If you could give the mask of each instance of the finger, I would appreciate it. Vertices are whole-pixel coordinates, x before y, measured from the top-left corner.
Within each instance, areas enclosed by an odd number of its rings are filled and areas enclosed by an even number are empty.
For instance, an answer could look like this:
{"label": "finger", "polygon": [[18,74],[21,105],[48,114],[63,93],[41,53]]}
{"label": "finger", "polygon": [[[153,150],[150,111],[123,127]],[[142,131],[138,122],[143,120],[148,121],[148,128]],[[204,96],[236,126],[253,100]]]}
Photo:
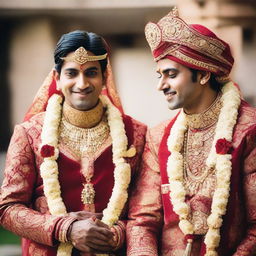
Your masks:
{"label": "finger", "polygon": [[78,211],[80,212],[76,212],[80,215],[78,216],[89,218],[95,216],[97,218],[101,219],[103,215],[102,213],[96,213],[84,211]]}
{"label": "finger", "polygon": [[108,225],[102,222],[101,220],[97,219],[96,218],[95,223],[97,226],[105,228],[110,229]]}
{"label": "finger", "polygon": [[108,230],[107,230],[103,228],[95,227],[93,228],[92,228],[90,233],[88,235],[86,239],[86,240],[91,241],[96,240],[100,240],[104,242],[107,242],[113,238],[113,233],[112,233]]}
{"label": "finger", "polygon": [[94,250],[93,249],[83,243],[80,243],[72,242],[72,244],[76,249],[80,251],[85,252],[85,255],[89,255],[86,253],[90,253]]}
{"label": "finger", "polygon": [[102,213],[94,213],[94,214],[98,219],[102,219],[103,215]]}
{"label": "finger", "polygon": [[103,240],[97,237],[91,238],[91,237],[87,239],[86,240],[86,245],[91,247],[92,244],[100,246],[111,246],[111,242],[109,242],[113,240]]}
{"label": "finger", "polygon": [[113,251],[113,247],[109,245],[101,245],[89,242],[88,245],[88,246],[94,250],[95,250],[102,253],[103,252],[108,252]]}

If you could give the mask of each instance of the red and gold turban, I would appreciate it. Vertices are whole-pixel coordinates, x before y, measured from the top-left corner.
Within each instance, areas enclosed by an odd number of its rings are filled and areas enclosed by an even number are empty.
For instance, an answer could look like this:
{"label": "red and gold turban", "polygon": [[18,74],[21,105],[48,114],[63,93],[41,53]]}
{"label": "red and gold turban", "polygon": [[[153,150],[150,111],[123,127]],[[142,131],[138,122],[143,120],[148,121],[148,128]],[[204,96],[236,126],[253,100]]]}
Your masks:
{"label": "red and gold turban", "polygon": [[169,14],[165,16],[157,23],[149,22],[145,28],[145,35],[153,54],[155,61],[157,61],[163,58],[168,58],[181,64],[194,69],[208,71],[214,74],[219,81],[227,81],[234,62],[229,45],[225,42],[217,37],[214,33],[202,25],[194,24],[188,24],[180,18],[178,16],[178,12],[175,7]]}

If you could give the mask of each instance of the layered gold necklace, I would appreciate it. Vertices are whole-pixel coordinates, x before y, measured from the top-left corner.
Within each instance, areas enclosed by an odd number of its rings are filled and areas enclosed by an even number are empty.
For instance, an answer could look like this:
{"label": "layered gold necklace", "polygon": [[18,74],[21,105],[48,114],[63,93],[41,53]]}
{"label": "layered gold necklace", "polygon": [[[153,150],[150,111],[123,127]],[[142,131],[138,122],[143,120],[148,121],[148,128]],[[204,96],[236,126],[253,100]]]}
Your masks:
{"label": "layered gold necklace", "polygon": [[80,157],[85,154],[94,153],[101,147],[108,137],[110,130],[108,125],[107,118],[104,114],[103,106],[100,100],[96,107],[90,110],[86,111],[80,111],[73,108],[64,102],[63,107],[63,113],[60,125],[60,140],[72,150],[76,155]]}

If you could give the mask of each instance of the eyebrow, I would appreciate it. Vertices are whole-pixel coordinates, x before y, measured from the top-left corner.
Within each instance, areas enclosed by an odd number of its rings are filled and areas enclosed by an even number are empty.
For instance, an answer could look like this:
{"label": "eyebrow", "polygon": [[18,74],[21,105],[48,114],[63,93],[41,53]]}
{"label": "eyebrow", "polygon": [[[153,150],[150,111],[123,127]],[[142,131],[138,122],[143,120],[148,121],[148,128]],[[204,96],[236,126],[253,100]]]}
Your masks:
{"label": "eyebrow", "polygon": [[166,74],[170,72],[170,71],[173,72],[178,72],[178,69],[174,68],[167,68],[161,71],[163,72],[160,72],[160,70],[156,70],[157,73],[161,73]]}
{"label": "eyebrow", "polygon": [[98,67],[94,66],[96,67],[90,67],[84,70],[85,71],[98,70]]}

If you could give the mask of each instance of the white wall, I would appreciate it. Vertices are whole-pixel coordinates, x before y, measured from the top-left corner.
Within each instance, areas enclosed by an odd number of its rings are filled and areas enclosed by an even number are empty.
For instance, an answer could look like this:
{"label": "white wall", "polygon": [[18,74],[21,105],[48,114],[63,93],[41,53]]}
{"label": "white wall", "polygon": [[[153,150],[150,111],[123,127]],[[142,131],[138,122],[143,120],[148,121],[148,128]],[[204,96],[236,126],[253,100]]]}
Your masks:
{"label": "white wall", "polygon": [[20,123],[21,122],[37,91],[41,84],[53,65],[53,56],[54,42],[51,33],[51,27],[49,21],[42,19],[29,21],[18,25],[13,33],[11,44],[10,68],[9,73],[11,87],[12,107],[12,124]]}
{"label": "white wall", "polygon": [[176,113],[168,109],[164,94],[156,89],[158,81],[156,71],[156,64],[153,60],[149,48],[146,48],[139,48],[119,49],[113,53],[113,66],[117,87],[124,107],[125,113],[146,124],[150,127],[154,126],[164,120],[171,118]]}

